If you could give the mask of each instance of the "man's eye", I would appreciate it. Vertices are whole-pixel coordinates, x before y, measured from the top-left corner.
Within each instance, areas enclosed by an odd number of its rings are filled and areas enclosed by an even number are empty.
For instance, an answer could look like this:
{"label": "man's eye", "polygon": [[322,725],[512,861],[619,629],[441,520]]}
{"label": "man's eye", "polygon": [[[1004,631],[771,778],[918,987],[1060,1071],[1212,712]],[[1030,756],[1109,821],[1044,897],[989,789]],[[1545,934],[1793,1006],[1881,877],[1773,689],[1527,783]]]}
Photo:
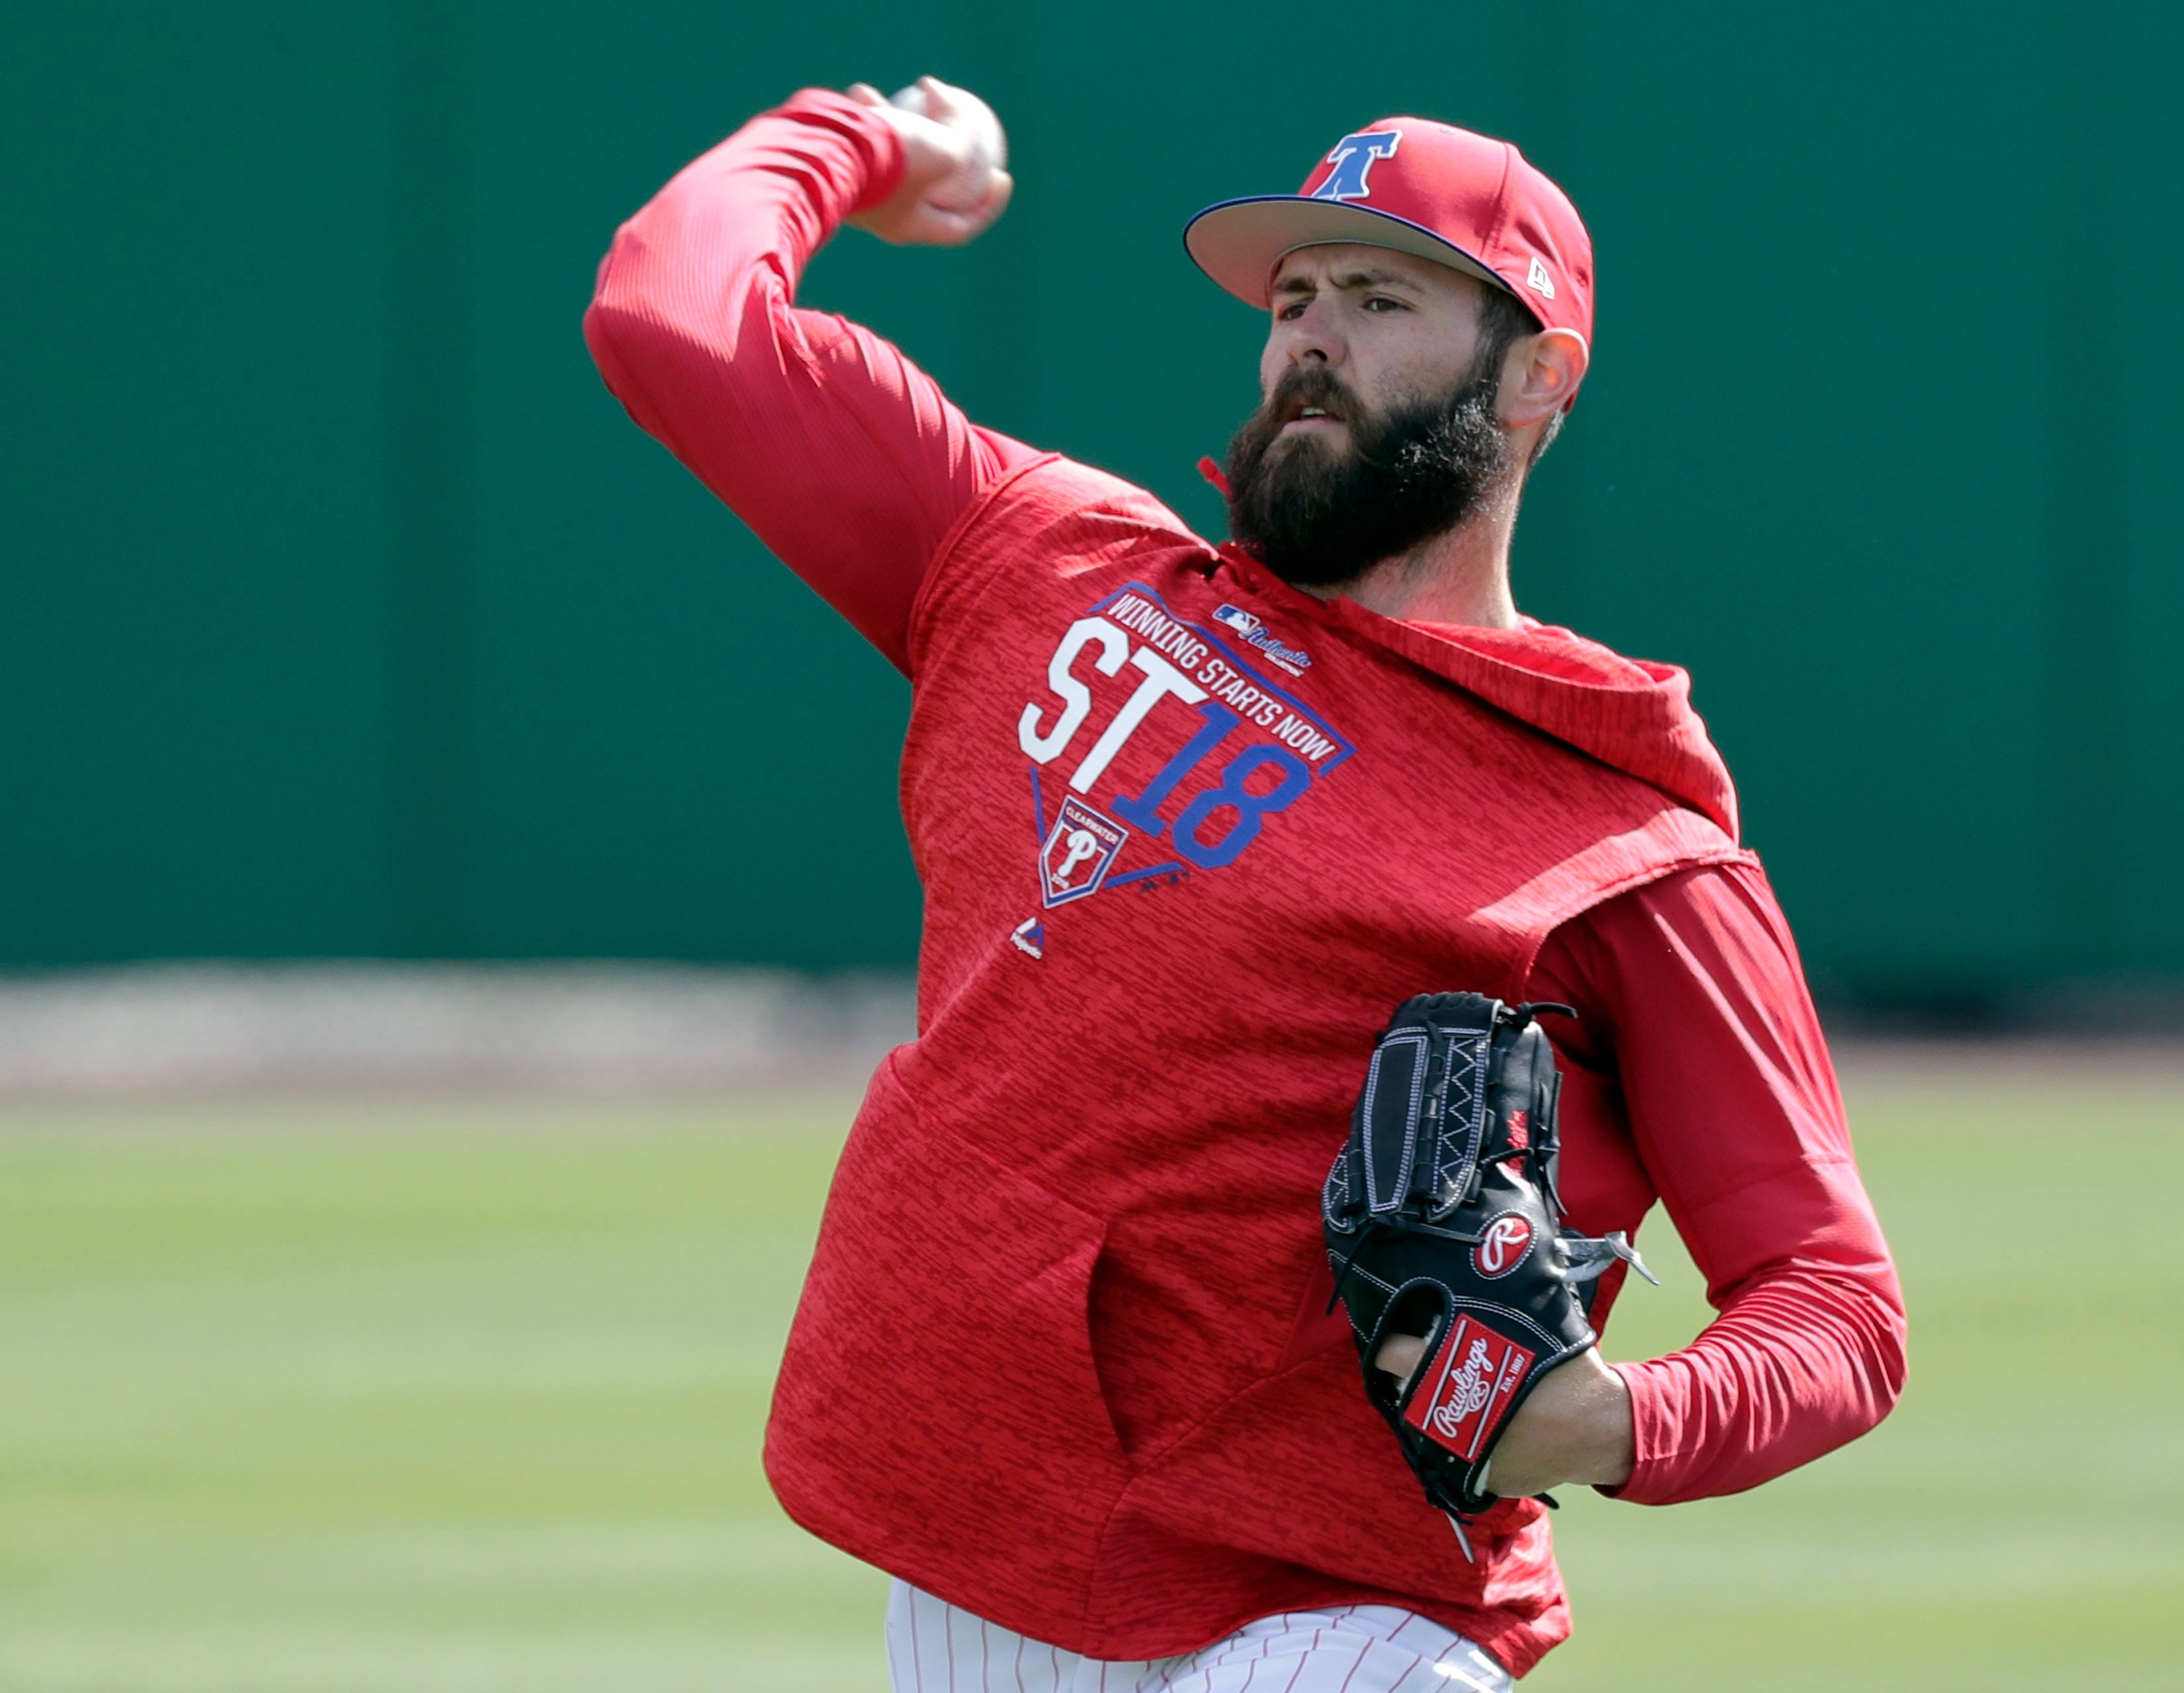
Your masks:
{"label": "man's eye", "polygon": [[1277,314],[1278,320],[1290,320],[1301,315],[1305,309],[1305,302],[1292,300],[1280,306]]}
{"label": "man's eye", "polygon": [[1401,310],[1406,309],[1404,303],[1388,297],[1375,296],[1368,298],[1366,304],[1368,310],[1384,308],[1389,310]]}

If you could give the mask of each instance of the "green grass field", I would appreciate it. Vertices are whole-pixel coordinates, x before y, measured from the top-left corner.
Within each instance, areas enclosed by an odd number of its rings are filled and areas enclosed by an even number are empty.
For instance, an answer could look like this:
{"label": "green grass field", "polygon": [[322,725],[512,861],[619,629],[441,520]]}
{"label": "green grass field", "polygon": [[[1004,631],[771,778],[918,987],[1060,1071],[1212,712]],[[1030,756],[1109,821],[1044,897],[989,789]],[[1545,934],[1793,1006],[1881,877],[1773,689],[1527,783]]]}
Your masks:
{"label": "green grass field", "polygon": [[[783,1690],[878,1693],[881,1579],[801,1536],[771,1504],[756,1461],[768,1386],[848,1100],[681,1105],[259,1101],[237,1105],[10,1111],[0,1117],[0,1690]],[[2024,1078],[1973,1093],[1945,1078],[1853,1089],[1863,1156],[1913,1302],[1913,1386],[1895,1418],[1860,1445],[1750,1496],[1661,1512],[1574,1498],[1559,1521],[1580,1631],[1527,1685],[1553,1690],[2148,1689],[2184,1686],[2184,1092],[2148,1083],[2049,1095]],[[1625,1298],[1610,1356],[1669,1348],[1703,1318],[1694,1275],[1658,1227],[1647,1243],[1669,1286]]]}

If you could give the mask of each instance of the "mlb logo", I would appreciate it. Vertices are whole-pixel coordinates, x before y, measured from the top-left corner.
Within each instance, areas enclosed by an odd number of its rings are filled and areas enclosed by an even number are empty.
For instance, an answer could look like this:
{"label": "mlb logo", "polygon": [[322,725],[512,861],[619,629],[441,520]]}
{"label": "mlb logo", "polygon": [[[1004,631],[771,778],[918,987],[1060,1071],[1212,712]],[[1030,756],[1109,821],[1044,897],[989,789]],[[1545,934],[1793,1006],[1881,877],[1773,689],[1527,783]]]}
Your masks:
{"label": "mlb logo", "polygon": [[1213,615],[1215,621],[1246,635],[1256,632],[1262,627],[1262,620],[1253,614],[1231,604],[1223,604],[1216,610]]}
{"label": "mlb logo", "polygon": [[1050,908],[1096,893],[1129,835],[1129,830],[1072,795],[1063,799],[1056,821],[1044,843],[1040,855],[1041,895],[1044,905]]}
{"label": "mlb logo", "polygon": [[1467,1462],[1474,1461],[1490,1434],[1499,1427],[1537,1355],[1462,1315],[1457,1316],[1403,1414],[1403,1422]]}

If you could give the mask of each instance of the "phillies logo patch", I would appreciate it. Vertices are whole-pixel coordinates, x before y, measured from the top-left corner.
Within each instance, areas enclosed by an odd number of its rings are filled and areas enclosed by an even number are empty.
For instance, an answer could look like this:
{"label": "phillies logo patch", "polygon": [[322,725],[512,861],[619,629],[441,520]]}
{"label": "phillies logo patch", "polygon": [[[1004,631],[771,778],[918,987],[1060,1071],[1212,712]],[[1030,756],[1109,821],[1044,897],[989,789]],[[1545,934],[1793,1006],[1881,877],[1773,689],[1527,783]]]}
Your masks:
{"label": "phillies logo patch", "polygon": [[1326,157],[1333,167],[1325,180],[1312,191],[1308,198],[1340,201],[1362,200],[1369,198],[1368,175],[1374,161],[1396,155],[1401,135],[1398,130],[1352,133],[1342,138]]}
{"label": "phillies logo patch", "polygon": [[1474,1461],[1490,1435],[1499,1427],[1516,1392],[1526,1378],[1536,1355],[1465,1317],[1458,1316],[1429,1367],[1424,1384],[1403,1413],[1403,1422],[1468,1462]]}
{"label": "phillies logo patch", "polygon": [[1472,1268],[1483,1278],[1497,1278],[1513,1272],[1526,1259],[1535,1236],[1531,1221],[1520,1212],[1502,1212],[1489,1221],[1471,1252]]}
{"label": "phillies logo patch", "polygon": [[1071,795],[1063,799],[1056,822],[1045,840],[1040,855],[1042,900],[1049,908],[1096,893],[1130,833],[1127,828]]}

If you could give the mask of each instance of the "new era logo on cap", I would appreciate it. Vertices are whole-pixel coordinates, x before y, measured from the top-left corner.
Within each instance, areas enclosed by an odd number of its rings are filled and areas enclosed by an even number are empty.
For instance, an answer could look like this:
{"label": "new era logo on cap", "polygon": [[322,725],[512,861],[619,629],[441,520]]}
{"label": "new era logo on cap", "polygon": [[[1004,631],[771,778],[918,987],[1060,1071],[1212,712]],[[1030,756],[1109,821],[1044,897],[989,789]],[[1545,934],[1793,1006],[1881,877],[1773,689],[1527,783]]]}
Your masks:
{"label": "new era logo on cap", "polygon": [[1591,340],[1594,270],[1589,236],[1569,198],[1513,145],[1447,124],[1410,117],[1389,117],[1344,136],[1319,159],[1297,192],[1234,199],[1206,209],[1187,226],[1184,242],[1192,257],[1223,288],[1257,307],[1268,307],[1275,271],[1284,255],[1306,246],[1354,243],[1393,248],[1464,271],[1516,297],[1545,327],[1569,329]]}

